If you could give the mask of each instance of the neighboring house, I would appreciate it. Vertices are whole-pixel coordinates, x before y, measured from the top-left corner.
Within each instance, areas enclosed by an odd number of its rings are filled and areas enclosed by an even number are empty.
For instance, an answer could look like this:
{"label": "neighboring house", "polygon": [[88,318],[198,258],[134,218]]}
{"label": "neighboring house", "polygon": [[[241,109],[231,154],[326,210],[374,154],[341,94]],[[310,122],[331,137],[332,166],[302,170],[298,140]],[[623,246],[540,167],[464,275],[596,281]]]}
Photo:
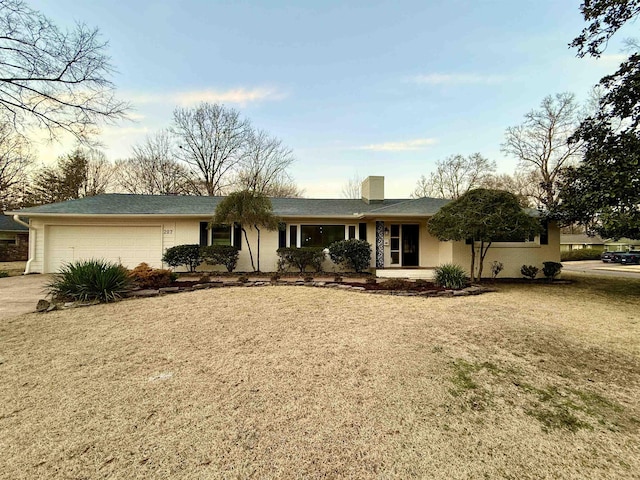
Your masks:
{"label": "neighboring house", "polygon": [[[246,244],[237,226],[209,228],[208,223],[222,197],[130,195],[124,194],[107,194],[9,212],[28,220],[31,227],[30,252],[26,272],[53,272],[66,262],[90,258],[99,258],[120,263],[131,268],[142,262],[161,268],[163,252],[170,247],[182,244],[231,244],[241,248],[237,271],[252,271]],[[272,198],[274,213],[281,219],[282,230],[261,232],[261,266],[263,271],[276,271],[278,257],[276,252],[279,247],[327,246],[337,240],[353,238],[367,240],[372,246],[371,266],[379,276],[398,274],[398,269],[432,268],[447,263],[456,263],[468,269],[470,262],[470,247],[464,242],[441,242],[427,232],[426,223],[448,200],[430,198],[410,199],[384,199],[384,177],[369,177],[362,183],[362,199]],[[496,259],[504,264],[503,276],[519,277],[522,264],[541,265],[543,261],[560,261],[559,229],[552,223],[545,233],[532,239],[515,242],[493,243],[485,261],[487,265]],[[256,230],[246,228],[255,255]],[[337,267],[327,260],[324,270],[333,272]]]}
{"label": "neighboring house", "polygon": [[29,228],[21,224],[14,221],[11,217],[0,215],[0,261],[22,261],[27,260],[28,256]]}
{"label": "neighboring house", "polygon": [[600,236],[590,236],[586,234],[560,234],[560,251],[563,252],[588,248],[593,249],[604,250],[605,246],[605,242]]}
{"label": "neighboring house", "polygon": [[640,250],[640,240],[631,239],[627,238],[621,238],[617,240],[609,239],[605,241],[604,250],[607,251],[620,252],[624,252],[632,250]]}

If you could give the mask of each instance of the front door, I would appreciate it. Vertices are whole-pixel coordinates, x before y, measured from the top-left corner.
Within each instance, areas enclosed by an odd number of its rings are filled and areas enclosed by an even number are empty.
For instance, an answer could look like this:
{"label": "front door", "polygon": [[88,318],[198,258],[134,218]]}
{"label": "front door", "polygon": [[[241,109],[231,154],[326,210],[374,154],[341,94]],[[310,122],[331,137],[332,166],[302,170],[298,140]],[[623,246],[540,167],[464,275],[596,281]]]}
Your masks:
{"label": "front door", "polygon": [[402,225],[402,266],[406,267],[419,266],[419,225],[405,224],[407,225]]}

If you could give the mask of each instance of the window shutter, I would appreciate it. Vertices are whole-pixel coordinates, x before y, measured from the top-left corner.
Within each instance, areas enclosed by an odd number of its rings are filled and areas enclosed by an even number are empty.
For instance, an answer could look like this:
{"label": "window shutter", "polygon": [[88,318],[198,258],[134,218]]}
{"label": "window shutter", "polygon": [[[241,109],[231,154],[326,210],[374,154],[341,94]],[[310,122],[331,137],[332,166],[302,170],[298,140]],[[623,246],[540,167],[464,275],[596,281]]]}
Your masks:
{"label": "window shutter", "polygon": [[200,236],[199,245],[202,246],[207,246],[208,244],[208,222],[200,222]]}
{"label": "window shutter", "polygon": [[548,245],[548,227],[549,223],[547,219],[542,222],[542,229],[540,235],[540,244],[543,245]]}
{"label": "window shutter", "polygon": [[233,246],[237,248],[239,250],[241,250],[242,246],[242,232],[240,224],[234,222],[233,227],[234,231],[233,234],[234,244]]}
{"label": "window shutter", "polygon": [[284,224],[280,224],[279,226],[278,233],[279,237],[278,238],[278,248],[282,248],[286,247],[286,225]]}
{"label": "window shutter", "polygon": [[367,224],[365,223],[360,223],[359,226],[359,239],[362,240],[366,241],[367,239]]}

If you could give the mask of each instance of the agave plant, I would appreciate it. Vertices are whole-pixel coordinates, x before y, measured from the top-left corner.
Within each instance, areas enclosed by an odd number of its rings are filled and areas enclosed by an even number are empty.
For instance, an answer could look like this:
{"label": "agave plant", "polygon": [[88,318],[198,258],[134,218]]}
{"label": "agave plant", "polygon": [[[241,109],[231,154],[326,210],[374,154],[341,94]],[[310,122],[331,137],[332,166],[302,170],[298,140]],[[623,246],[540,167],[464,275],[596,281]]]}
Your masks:
{"label": "agave plant", "polygon": [[123,266],[100,260],[93,259],[65,264],[60,269],[53,277],[53,279],[47,286],[49,293],[55,298],[77,301],[87,301],[98,300],[102,302],[108,302],[116,300],[131,288],[131,281],[128,270]]}

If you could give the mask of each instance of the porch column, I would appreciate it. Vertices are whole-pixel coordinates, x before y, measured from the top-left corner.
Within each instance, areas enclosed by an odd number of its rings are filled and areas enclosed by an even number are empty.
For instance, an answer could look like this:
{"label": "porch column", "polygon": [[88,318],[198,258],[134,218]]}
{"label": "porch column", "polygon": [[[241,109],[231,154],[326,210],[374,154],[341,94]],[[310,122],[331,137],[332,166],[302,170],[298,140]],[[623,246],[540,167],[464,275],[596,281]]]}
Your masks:
{"label": "porch column", "polygon": [[376,249],[376,268],[384,268],[384,221],[376,221],[376,243],[375,241]]}

